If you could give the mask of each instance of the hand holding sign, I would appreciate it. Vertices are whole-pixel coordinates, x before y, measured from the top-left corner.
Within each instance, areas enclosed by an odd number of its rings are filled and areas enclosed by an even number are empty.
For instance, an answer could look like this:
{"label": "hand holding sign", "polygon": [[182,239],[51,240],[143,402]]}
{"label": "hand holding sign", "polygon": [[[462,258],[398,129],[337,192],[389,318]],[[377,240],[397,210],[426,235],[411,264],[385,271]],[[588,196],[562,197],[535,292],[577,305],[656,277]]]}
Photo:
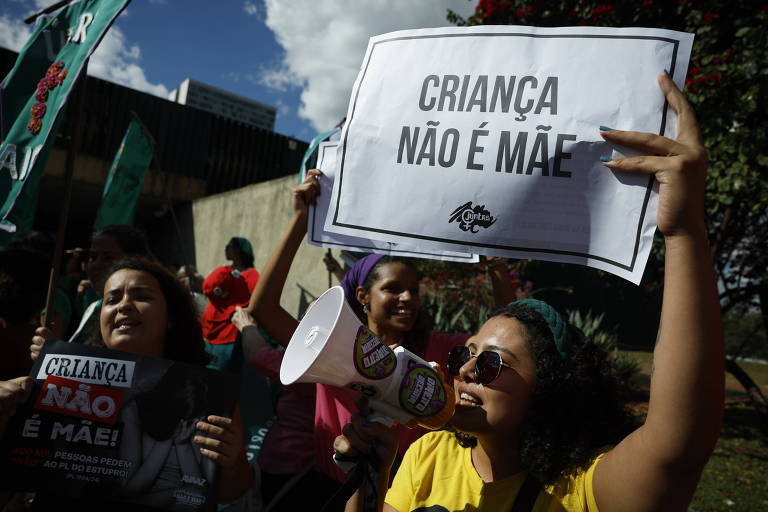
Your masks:
{"label": "hand holding sign", "polygon": [[232,468],[243,462],[247,465],[244,454],[242,429],[238,411],[235,419],[213,415],[206,417],[207,421],[201,421],[196,424],[197,429],[206,435],[198,435],[193,439],[200,447],[201,453],[219,464],[224,468]]}
{"label": "hand holding sign", "polygon": [[53,332],[49,328],[41,326],[36,329],[30,347],[30,356],[33,361],[37,360],[38,356],[44,345],[46,341],[54,339]]}
{"label": "hand holding sign", "polygon": [[307,216],[309,205],[313,203],[320,190],[318,179],[323,173],[317,169],[312,169],[308,171],[302,184],[292,189],[293,208],[295,213]]}
{"label": "hand holding sign", "polygon": [[32,389],[32,378],[25,376],[6,381],[0,381],[0,430],[4,430],[8,420],[15,414],[18,404],[23,403],[28,397]]}
{"label": "hand holding sign", "polygon": [[612,130],[605,130],[600,133],[606,140],[656,155],[667,156],[642,156],[610,160],[603,165],[615,170],[650,173],[654,175],[659,184],[659,207],[657,217],[657,224],[661,232],[668,237],[683,232],[699,232],[703,229],[704,189],[708,159],[694,111],[683,95],[665,72],[659,76],[659,84],[668,102],[678,116],[678,130],[676,140],[653,134]]}

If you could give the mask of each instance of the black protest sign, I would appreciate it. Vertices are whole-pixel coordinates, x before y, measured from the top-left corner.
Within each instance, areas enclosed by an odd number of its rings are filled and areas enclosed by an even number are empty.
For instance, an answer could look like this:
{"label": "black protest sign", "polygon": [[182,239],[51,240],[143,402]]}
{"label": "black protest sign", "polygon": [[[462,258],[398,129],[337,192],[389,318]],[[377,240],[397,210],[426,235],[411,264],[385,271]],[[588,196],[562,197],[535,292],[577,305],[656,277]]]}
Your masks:
{"label": "black protest sign", "polygon": [[195,424],[209,415],[232,416],[240,387],[236,377],[202,367],[97,347],[61,342],[47,343],[32,369],[34,388],[29,398],[9,422],[0,446],[2,465],[1,482],[5,489],[31,491],[97,501],[123,502],[171,510],[194,511],[214,509],[213,490],[218,466],[202,455],[193,438],[198,433]]}

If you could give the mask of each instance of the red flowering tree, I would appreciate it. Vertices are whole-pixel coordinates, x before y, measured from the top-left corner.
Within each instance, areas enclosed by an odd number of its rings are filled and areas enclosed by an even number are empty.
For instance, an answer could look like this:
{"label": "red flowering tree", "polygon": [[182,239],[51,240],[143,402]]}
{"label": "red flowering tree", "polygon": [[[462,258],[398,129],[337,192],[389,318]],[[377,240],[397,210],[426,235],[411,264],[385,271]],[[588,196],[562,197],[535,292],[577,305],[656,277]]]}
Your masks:
{"label": "red flowering tree", "polygon": [[[715,0],[624,0],[618,1],[560,0],[479,0],[474,15],[465,20],[449,11],[448,19],[457,25],[504,24],[543,26],[634,26],[663,28],[695,33],[693,52],[686,83],[686,93],[697,112],[710,157],[710,165],[706,199],[708,229],[721,292],[722,306],[725,314],[755,310],[761,312],[765,329],[768,324],[768,157],[768,99],[768,2],[749,0],[724,4]],[[663,257],[663,244],[655,244],[657,251],[652,257],[641,289],[658,298],[661,284]],[[612,285],[610,278],[602,288],[609,301],[626,307],[626,287]],[[729,368],[753,395],[760,395],[760,390],[730,359]],[[649,306],[647,318],[651,325],[655,308]],[[573,287],[575,297],[583,295],[577,282]],[[595,288],[586,288],[587,293],[595,295]],[[601,285],[590,279],[589,286]],[[551,267],[547,267],[549,276],[553,276]]]}

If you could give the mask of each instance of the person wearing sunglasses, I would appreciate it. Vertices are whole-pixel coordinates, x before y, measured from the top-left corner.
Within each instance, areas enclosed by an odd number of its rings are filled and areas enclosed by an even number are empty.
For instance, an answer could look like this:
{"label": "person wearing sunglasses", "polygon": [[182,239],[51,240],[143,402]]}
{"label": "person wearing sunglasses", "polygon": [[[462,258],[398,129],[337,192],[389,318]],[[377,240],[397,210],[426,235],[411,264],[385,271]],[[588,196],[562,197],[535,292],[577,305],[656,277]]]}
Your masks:
{"label": "person wearing sunglasses", "polygon": [[[447,371],[453,378],[456,407],[451,423],[454,430],[428,433],[409,447],[385,497],[380,492],[378,510],[392,512],[464,510],[481,511],[596,511],[605,512],[686,510],[719,434],[724,402],[724,346],[719,304],[704,222],[704,196],[707,156],[692,108],[666,73],[658,81],[668,103],[677,113],[677,139],[652,134],[599,128],[602,136],[608,141],[653,155],[603,161],[609,170],[653,174],[659,187],[658,226],[665,240],[665,279],[660,328],[655,349],[648,414],[641,426],[632,425],[611,374],[607,353],[568,324],[548,303],[529,299],[515,302],[496,312],[464,346],[450,351]],[[342,455],[372,454],[379,460],[379,487],[387,488],[398,439],[384,426],[355,415],[333,445]],[[361,510],[354,495],[345,510]]]}

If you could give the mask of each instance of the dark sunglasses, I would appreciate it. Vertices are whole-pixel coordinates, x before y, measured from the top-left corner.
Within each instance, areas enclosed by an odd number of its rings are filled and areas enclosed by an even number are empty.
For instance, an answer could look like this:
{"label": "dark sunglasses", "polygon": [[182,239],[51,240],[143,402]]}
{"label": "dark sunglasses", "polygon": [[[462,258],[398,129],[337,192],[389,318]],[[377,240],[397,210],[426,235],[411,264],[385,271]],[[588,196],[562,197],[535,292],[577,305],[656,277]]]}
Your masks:
{"label": "dark sunglasses", "polygon": [[454,377],[458,376],[461,368],[473,357],[477,358],[474,369],[475,378],[477,382],[485,385],[490,383],[498,377],[503,367],[511,368],[511,366],[503,361],[498,353],[493,351],[484,351],[476,355],[472,354],[467,346],[458,346],[451,349],[448,356],[448,373]]}

